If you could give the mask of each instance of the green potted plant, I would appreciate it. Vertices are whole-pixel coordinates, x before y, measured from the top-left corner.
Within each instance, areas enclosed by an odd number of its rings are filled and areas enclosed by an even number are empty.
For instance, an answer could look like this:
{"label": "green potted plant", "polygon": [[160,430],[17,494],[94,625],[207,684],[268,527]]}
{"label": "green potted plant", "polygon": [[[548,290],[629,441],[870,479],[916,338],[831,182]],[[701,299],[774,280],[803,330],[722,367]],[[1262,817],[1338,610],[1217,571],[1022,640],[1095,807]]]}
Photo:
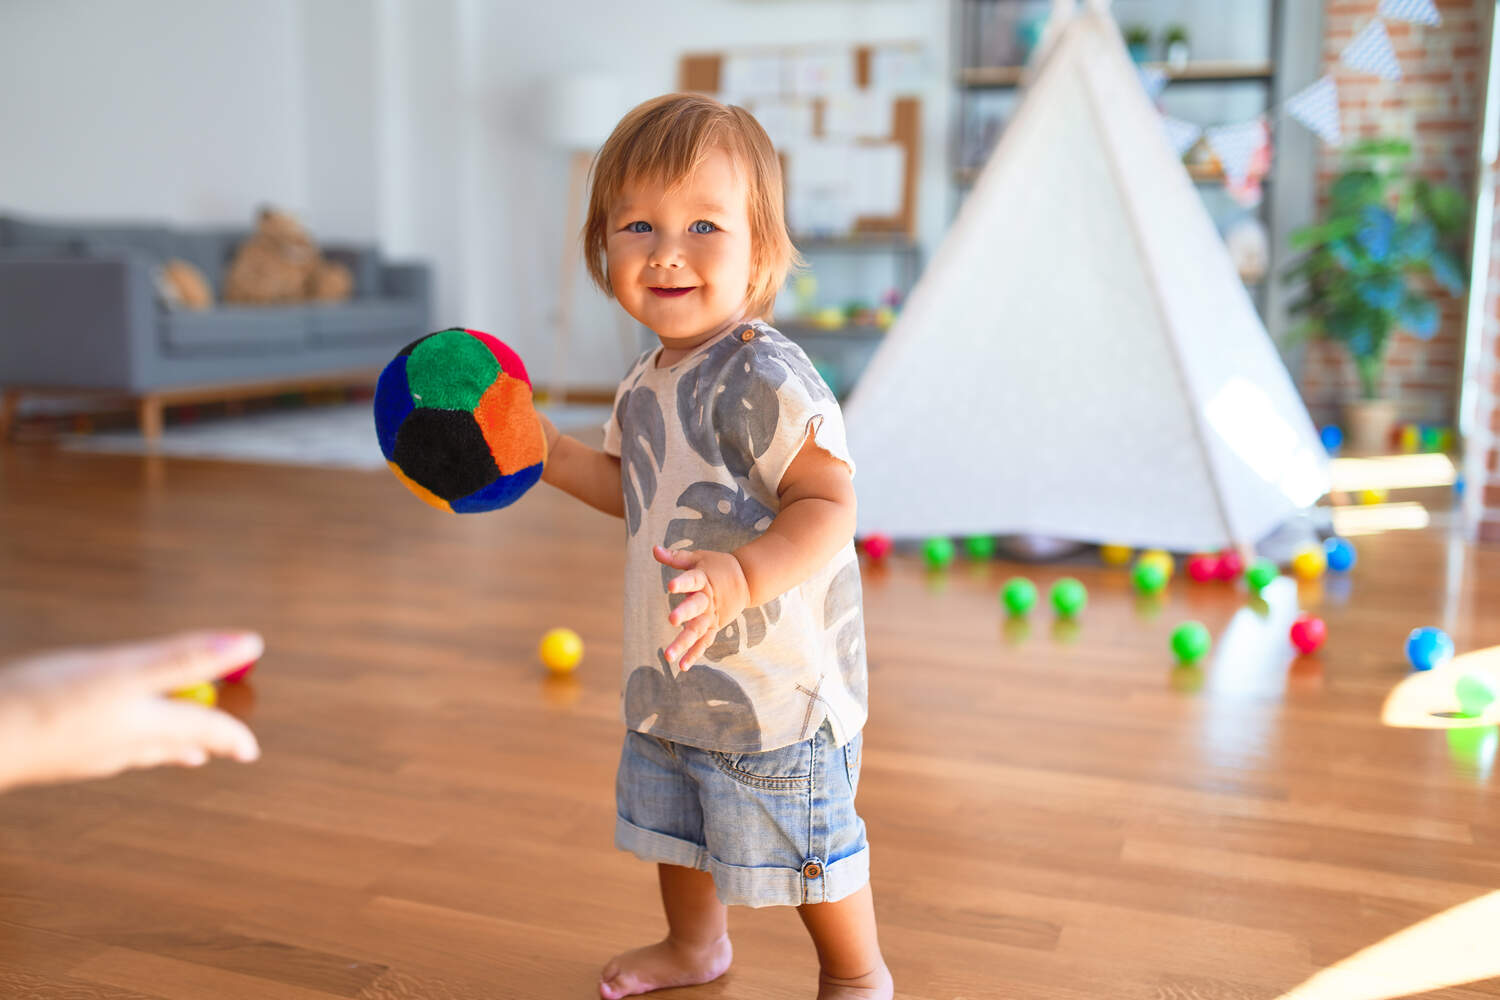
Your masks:
{"label": "green potted plant", "polygon": [[1150,59],[1150,31],[1144,26],[1137,23],[1124,27],[1124,39],[1131,58],[1138,63],[1144,63]]}
{"label": "green potted plant", "polygon": [[1345,401],[1344,418],[1351,446],[1357,451],[1376,452],[1386,447],[1395,418],[1395,400],[1381,397],[1385,361],[1392,334],[1401,329],[1424,341],[1435,335],[1441,318],[1427,276],[1449,295],[1460,295],[1465,285],[1459,249],[1466,227],[1467,210],[1463,197],[1453,188],[1410,175],[1406,168],[1411,144],[1400,139],[1371,139],[1352,147],[1347,166],[1329,188],[1326,219],[1291,233],[1291,248],[1306,252],[1286,271],[1286,280],[1301,287],[1288,312],[1302,319],[1289,333],[1293,341],[1316,336],[1341,343],[1352,357],[1359,379],[1359,398]]}
{"label": "green potted plant", "polygon": [[1180,72],[1187,67],[1190,57],[1187,28],[1183,25],[1174,23],[1166,28],[1163,38],[1164,60],[1169,68],[1174,72]]}

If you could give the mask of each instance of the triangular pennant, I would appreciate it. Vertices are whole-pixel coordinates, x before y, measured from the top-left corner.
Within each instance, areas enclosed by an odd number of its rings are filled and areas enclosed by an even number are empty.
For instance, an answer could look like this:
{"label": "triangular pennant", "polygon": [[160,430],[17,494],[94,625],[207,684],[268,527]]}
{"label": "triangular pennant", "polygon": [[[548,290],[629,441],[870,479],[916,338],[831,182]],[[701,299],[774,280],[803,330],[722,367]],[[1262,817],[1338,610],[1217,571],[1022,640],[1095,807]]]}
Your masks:
{"label": "triangular pennant", "polygon": [[1245,181],[1250,169],[1252,159],[1266,142],[1266,131],[1263,122],[1258,118],[1250,121],[1231,125],[1211,127],[1205,130],[1205,138],[1222,164],[1227,182],[1231,185],[1240,185]]}
{"label": "triangular pennant", "polygon": [[1382,21],[1376,19],[1360,32],[1341,53],[1341,61],[1351,69],[1376,75],[1387,80],[1399,80],[1402,75],[1398,60]]}
{"label": "triangular pennant", "polygon": [[1140,66],[1137,71],[1143,87],[1151,101],[1155,102],[1166,85],[1168,78],[1167,73],[1158,67],[1150,66]]}
{"label": "triangular pennant", "polygon": [[1303,124],[1330,146],[1340,146],[1342,142],[1339,99],[1336,83],[1331,75],[1325,75],[1313,84],[1288,99],[1285,104],[1286,112]]}
{"label": "triangular pennant", "polygon": [[1380,15],[1396,20],[1432,26],[1441,25],[1441,16],[1431,0],[1381,0],[1378,10]]}
{"label": "triangular pennant", "polygon": [[1185,155],[1203,133],[1202,128],[1196,124],[1162,114],[1160,119],[1170,144],[1179,157]]}

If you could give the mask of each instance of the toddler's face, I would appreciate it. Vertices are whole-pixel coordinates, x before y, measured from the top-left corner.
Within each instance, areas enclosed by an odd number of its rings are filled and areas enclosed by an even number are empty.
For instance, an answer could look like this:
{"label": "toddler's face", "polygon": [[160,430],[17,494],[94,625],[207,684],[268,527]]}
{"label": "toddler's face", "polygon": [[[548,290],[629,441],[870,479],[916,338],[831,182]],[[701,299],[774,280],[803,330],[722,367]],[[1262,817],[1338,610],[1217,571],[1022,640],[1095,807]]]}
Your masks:
{"label": "toddler's face", "polygon": [[627,183],[610,218],[606,247],[609,285],[626,312],[655,332],[665,345],[687,345],[742,315],[750,282],[751,248],[747,182],[729,153],[716,147],[690,177],[671,191],[661,181]]}

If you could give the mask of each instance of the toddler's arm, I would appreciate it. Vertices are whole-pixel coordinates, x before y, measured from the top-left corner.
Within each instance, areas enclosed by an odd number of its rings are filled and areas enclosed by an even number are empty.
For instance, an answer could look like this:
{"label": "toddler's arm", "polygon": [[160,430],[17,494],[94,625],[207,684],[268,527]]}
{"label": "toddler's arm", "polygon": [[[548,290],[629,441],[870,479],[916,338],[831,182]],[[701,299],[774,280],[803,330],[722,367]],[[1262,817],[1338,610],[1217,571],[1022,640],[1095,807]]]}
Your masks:
{"label": "toddler's arm", "polygon": [[594,508],[610,515],[623,518],[624,509],[619,458],[590,447],[575,439],[561,434],[547,416],[537,413],[547,437],[548,455],[542,476],[543,481],[566,492]]}
{"label": "toddler's arm", "polygon": [[668,592],[689,594],[668,617],[670,622],[684,628],[664,652],[669,661],[680,655],[678,669],[686,669],[708,647],[719,630],[735,620],[748,607],[758,606],[802,583],[837,554],[854,536],[856,504],[849,467],[814,443],[811,431],[777,487],[782,508],[762,535],[731,553],[707,551],[671,551],[656,546],[655,556],[662,563],[686,571],[668,583]]}

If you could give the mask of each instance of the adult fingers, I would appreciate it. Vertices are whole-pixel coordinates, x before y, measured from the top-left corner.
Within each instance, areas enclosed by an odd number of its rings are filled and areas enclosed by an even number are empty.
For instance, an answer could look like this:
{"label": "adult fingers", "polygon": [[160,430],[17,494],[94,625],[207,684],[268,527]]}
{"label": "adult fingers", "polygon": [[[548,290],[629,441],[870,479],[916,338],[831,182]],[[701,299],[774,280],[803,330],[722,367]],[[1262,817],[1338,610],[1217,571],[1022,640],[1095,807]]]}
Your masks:
{"label": "adult fingers", "polygon": [[185,633],[150,641],[115,648],[115,652],[132,668],[146,687],[155,692],[169,692],[197,683],[214,680],[258,659],[264,651],[264,640],[255,632],[226,630]]}
{"label": "adult fingers", "polygon": [[692,593],[681,602],[669,615],[669,623],[675,625],[703,614],[711,608],[711,602],[706,594],[701,590]]}

